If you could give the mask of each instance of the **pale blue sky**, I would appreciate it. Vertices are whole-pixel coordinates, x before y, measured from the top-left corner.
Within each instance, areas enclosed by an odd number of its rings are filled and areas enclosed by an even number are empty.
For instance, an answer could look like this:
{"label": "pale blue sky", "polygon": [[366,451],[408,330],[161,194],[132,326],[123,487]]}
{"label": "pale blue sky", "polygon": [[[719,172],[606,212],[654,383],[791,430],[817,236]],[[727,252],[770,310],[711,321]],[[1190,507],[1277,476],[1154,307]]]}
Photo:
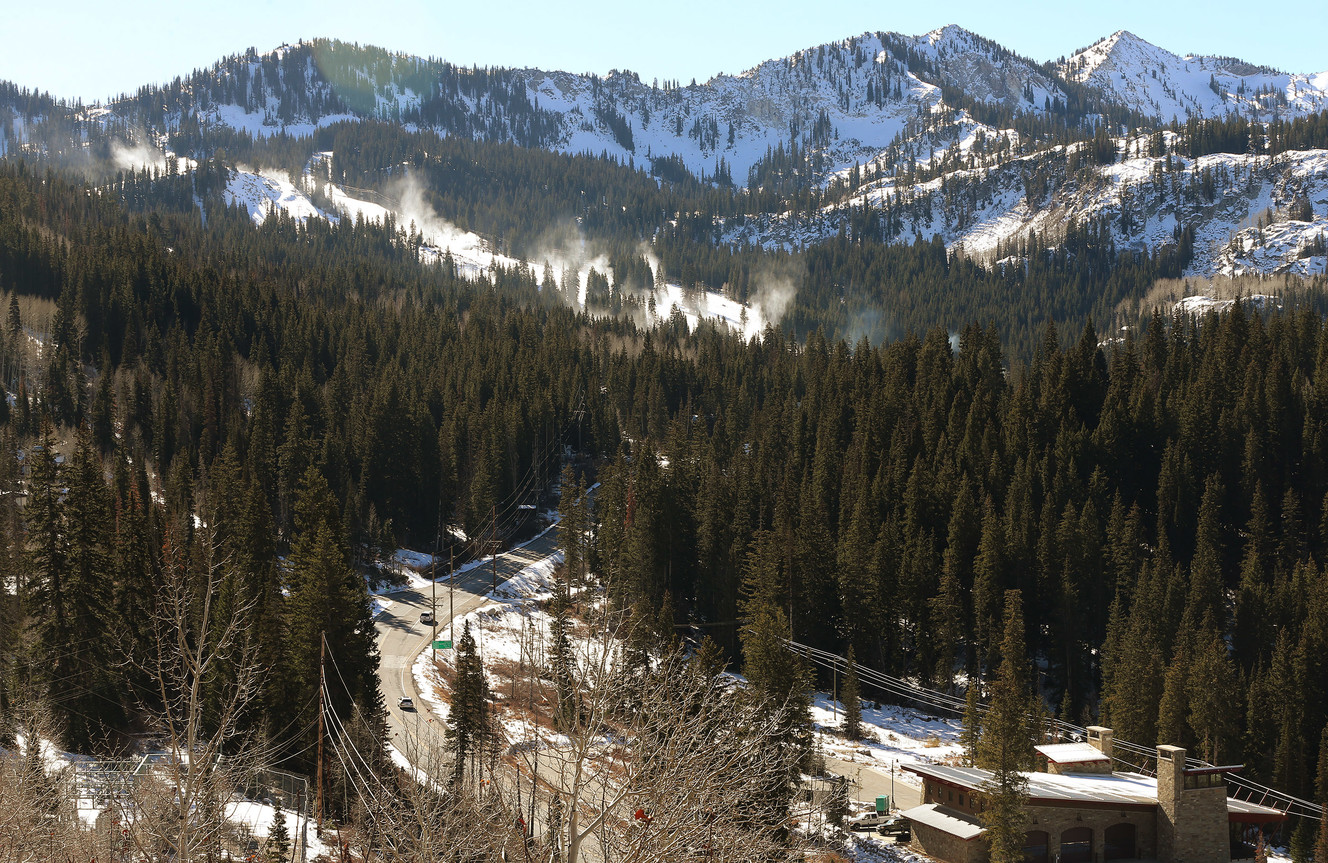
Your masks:
{"label": "pale blue sky", "polygon": [[1148,0],[998,2],[969,0],[906,3],[823,0],[603,2],[527,3],[391,0],[348,2],[333,0],[236,0],[223,4],[180,2],[107,2],[103,0],[1,0],[0,5],[0,78],[61,97],[94,100],[181,75],[251,46],[263,51],[302,38],[329,36],[470,65],[532,66],[603,74],[614,68],[633,69],[644,79],[703,80],[719,72],[738,72],[764,60],[867,31],[922,33],[950,23],[959,24],[1038,61],[1065,55],[1121,28],[1176,53],[1224,54],[1296,72],[1328,72],[1328,4],[1321,0],[1272,6],[1242,2],[1173,2]]}

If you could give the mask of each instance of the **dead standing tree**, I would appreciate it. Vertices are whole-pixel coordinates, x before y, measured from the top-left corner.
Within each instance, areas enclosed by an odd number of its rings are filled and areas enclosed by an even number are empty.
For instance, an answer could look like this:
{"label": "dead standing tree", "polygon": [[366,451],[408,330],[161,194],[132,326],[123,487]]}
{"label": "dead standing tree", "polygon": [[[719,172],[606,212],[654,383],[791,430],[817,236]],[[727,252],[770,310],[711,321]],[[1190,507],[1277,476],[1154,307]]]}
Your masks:
{"label": "dead standing tree", "polygon": [[[599,638],[573,640],[577,657],[572,681],[579,695],[574,720],[557,730],[535,722],[525,726],[532,739],[512,742],[502,761],[517,769],[490,768],[491,782],[448,784],[452,754],[411,733],[395,741],[413,767],[393,783],[354,769],[359,759],[346,737],[335,730],[329,737],[335,759],[357,774],[361,814],[357,850],[365,857],[411,861],[463,859],[484,863],[515,860],[548,863],[627,861],[650,863],[698,857],[720,861],[785,860],[799,857],[786,835],[788,813],[768,791],[780,787],[797,768],[798,752],[779,743],[785,724],[781,710],[762,705],[720,672],[720,664],[708,650],[691,657],[676,648],[640,667],[628,669],[611,621],[599,620]],[[537,774],[537,804],[532,806],[529,780]],[[531,810],[540,812],[537,831],[526,820]]]}
{"label": "dead standing tree", "polygon": [[[769,789],[782,785],[796,770],[797,753],[781,745],[782,711],[756,702],[721,673],[721,665],[707,647],[690,657],[676,645],[642,667],[630,668],[620,635],[626,631],[625,615],[608,613],[591,623],[599,637],[577,641],[572,669],[575,710],[558,709],[557,730],[530,723],[534,740],[513,748],[525,776],[538,774],[548,817],[536,859],[550,863],[579,863],[583,860],[665,861],[699,854],[723,861],[778,860],[790,854],[786,831],[787,813],[767,805]],[[502,783],[502,792],[515,809],[514,782]],[[550,662],[566,662],[557,646],[550,650]],[[569,671],[564,668],[548,672],[552,679]]]}
{"label": "dead standing tree", "polygon": [[205,859],[219,851],[226,832],[225,807],[253,767],[253,738],[242,729],[245,712],[258,695],[263,667],[251,629],[255,598],[243,596],[239,575],[216,557],[216,546],[203,526],[197,547],[202,560],[196,572],[191,572],[180,549],[167,537],[162,580],[152,624],[155,650],[146,667],[159,699],[159,726],[164,752],[131,786],[131,791],[120,803],[134,846],[145,856],[165,855],[180,863]]}

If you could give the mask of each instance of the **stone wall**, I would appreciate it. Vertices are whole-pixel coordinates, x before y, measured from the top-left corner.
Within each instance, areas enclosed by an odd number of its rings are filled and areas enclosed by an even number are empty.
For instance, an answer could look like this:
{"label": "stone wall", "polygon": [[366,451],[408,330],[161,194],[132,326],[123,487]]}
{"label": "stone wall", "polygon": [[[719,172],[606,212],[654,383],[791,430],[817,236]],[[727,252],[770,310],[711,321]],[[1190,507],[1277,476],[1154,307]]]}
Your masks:
{"label": "stone wall", "polygon": [[1157,854],[1156,810],[1139,808],[1123,809],[1102,804],[1089,807],[1066,807],[1031,805],[1026,809],[1030,817],[1026,830],[1040,830],[1049,833],[1048,860],[1056,860],[1060,854],[1061,837],[1065,831],[1084,826],[1092,830],[1093,861],[1103,861],[1105,848],[1104,838],[1106,829],[1119,824],[1133,824],[1135,829],[1136,859],[1155,859]]}
{"label": "stone wall", "polygon": [[1048,759],[1046,772],[1055,775],[1068,775],[1083,774],[1108,775],[1112,773],[1112,763],[1108,761],[1057,763]]}
{"label": "stone wall", "polygon": [[971,840],[964,840],[938,829],[914,821],[909,847],[932,858],[950,863],[987,863],[988,855],[986,843],[981,837]]}

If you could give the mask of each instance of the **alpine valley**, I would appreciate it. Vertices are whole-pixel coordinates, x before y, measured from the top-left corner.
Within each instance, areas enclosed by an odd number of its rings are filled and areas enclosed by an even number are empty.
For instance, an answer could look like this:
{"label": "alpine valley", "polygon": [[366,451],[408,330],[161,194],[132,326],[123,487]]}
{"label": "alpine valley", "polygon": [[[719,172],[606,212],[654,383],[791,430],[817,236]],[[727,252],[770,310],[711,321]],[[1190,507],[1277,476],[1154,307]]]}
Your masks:
{"label": "alpine valley", "polygon": [[696,83],[515,68],[471,68],[328,39],[247,51],[165,84],[83,105],[0,82],[0,861],[202,861],[881,863],[1151,859],[1166,863],[1328,863],[1328,73],[1285,72],[1223,57],[1172,54],[1123,31],[1048,63],[1030,60],[956,26],[917,36],[869,33]]}
{"label": "alpine valley", "polygon": [[[1210,277],[1323,275],[1328,207],[1328,73],[1288,73],[1231,58],[1173,54],[1122,31],[1054,62],[1038,63],[957,26],[917,36],[875,32],[816,47],[708,83],[644,82],[627,70],[601,76],[532,69],[469,68],[326,39],[232,56],[207,69],[95,105],[69,104],[10,85],[0,87],[0,152],[11,158],[72,167],[147,207],[169,199],[206,213],[219,203],[246,208],[259,224],[274,212],[293,218],[388,220],[427,260],[446,262],[472,278],[522,264],[592,313],[634,312],[642,323],[680,311],[692,322],[715,317],[752,335],[782,320],[798,335],[822,325],[830,336],[879,340],[939,325],[954,331],[979,318],[1011,324],[1007,340],[1020,353],[1040,320],[1128,324],[1158,280],[1186,278],[1161,294],[1173,301],[1188,293],[1215,294]],[[970,268],[952,287],[900,276],[919,267]],[[857,246],[855,265],[845,261],[844,245]]]}

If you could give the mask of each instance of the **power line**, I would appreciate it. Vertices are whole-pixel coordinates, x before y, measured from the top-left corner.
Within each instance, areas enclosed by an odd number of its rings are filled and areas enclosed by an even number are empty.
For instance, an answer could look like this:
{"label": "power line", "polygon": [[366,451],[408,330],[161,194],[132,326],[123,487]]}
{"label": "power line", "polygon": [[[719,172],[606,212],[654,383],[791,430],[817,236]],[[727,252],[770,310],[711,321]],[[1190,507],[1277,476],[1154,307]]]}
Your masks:
{"label": "power line", "polygon": [[[897,695],[916,703],[963,716],[965,701],[949,694],[921,686],[854,662],[859,678],[889,693]],[[1227,773],[1227,781],[1250,796],[1239,798],[1252,803],[1257,795],[1261,805],[1269,805],[1286,813],[1321,821],[1325,815],[1322,806],[1235,774]],[[785,640],[790,650],[825,668],[846,671],[849,662],[839,655],[791,640]],[[1112,745],[1133,755],[1151,758],[1156,756],[1157,749],[1115,738]],[[1062,735],[1085,737],[1086,728],[1052,718],[1055,729]],[[1198,768],[1215,766],[1199,759],[1187,757],[1186,766]],[[1128,760],[1118,757],[1114,759],[1137,769],[1141,769]],[[987,713],[987,705],[978,704],[979,713]]]}

